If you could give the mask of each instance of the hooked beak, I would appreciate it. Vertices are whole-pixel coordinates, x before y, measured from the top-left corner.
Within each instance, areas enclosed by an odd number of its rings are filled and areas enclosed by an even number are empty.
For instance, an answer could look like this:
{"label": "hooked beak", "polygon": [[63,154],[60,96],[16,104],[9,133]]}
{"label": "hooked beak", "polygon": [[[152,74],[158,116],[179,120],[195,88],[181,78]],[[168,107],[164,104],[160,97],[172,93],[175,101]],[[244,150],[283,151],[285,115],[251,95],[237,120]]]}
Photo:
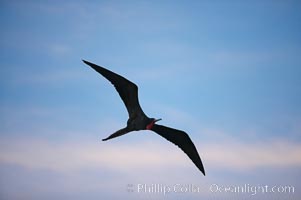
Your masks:
{"label": "hooked beak", "polygon": [[159,119],[155,119],[154,122],[155,123],[158,121],[162,120],[160,117]]}

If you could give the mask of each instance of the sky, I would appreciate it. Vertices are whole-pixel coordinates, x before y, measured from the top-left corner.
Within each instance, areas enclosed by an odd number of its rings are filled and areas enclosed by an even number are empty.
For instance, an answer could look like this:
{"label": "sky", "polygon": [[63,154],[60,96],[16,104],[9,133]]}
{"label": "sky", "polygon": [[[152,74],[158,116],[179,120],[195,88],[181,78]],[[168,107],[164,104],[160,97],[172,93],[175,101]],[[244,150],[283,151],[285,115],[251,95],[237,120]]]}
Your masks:
{"label": "sky", "polygon": [[[66,1],[11,1],[1,0],[0,8],[0,198],[4,200],[35,199],[188,199],[299,199],[301,195],[301,104],[301,36],[301,2],[292,0],[228,1],[133,1]],[[127,112],[114,87],[104,78],[83,63],[82,59],[101,65],[125,77],[138,85],[140,104],[149,117],[164,119],[158,123],[188,132],[202,159],[206,172],[204,177],[181,150],[155,133],[148,131],[135,132],[104,142],[100,140],[126,125]]]}

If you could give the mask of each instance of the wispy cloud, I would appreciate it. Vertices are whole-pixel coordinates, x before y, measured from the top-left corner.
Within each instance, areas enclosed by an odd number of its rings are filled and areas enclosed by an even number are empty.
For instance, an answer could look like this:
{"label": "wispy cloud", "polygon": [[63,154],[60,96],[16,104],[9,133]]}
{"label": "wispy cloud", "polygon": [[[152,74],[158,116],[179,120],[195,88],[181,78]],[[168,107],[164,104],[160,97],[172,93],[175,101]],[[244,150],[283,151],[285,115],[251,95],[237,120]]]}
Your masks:
{"label": "wispy cloud", "polygon": [[207,160],[208,164],[214,168],[226,168],[232,170],[252,170],[264,167],[265,168],[274,168],[297,167],[301,167],[301,159],[299,155],[301,154],[301,148],[299,143],[291,142],[281,140],[273,140],[271,141],[258,142],[250,143],[229,141],[215,144],[211,144],[203,145],[202,151],[204,152],[204,159]]}
{"label": "wispy cloud", "polygon": [[56,44],[51,44],[49,47],[50,53],[51,51],[54,55],[63,57],[70,54],[72,52],[71,47],[70,47],[67,45],[58,43]]}
{"label": "wispy cloud", "polygon": [[[254,68],[259,66],[255,64],[261,63],[266,65],[268,62],[269,66],[272,62],[272,64],[284,62],[286,63],[294,61],[300,62],[300,60],[297,53],[299,48],[296,48],[292,46],[291,48],[285,49],[276,48],[271,51],[261,50],[262,51],[254,50],[241,50],[239,51],[226,49],[228,50],[219,49],[218,51],[208,54],[208,59],[211,63],[222,67],[227,66],[227,68],[233,67],[233,65],[244,69],[251,66]],[[259,67],[263,67],[260,64]]]}
{"label": "wispy cloud", "polygon": [[[88,77],[83,75],[82,70],[83,68],[74,68],[70,71],[70,64],[62,67],[58,66],[48,65],[50,66],[44,64],[39,67],[35,67],[38,69],[32,69],[28,66],[29,70],[25,71],[20,71],[20,69],[27,67],[21,66],[13,67],[9,65],[4,66],[4,68],[0,71],[5,75],[2,80],[2,81],[10,86],[30,85],[32,86],[43,85],[47,86],[56,85],[63,85],[63,83],[68,83],[72,82],[73,83],[77,81],[85,81]],[[62,46],[53,46],[51,51],[55,51],[57,55],[58,54],[64,54],[63,50],[64,51],[69,51]],[[79,65],[81,64],[79,58],[78,61]],[[37,62],[36,66],[40,65]]]}
{"label": "wispy cloud", "polygon": [[[54,142],[45,140],[31,139],[8,139],[1,140],[0,163],[13,164],[28,168],[37,169],[44,169],[64,172],[69,171],[87,169],[102,168],[120,171],[130,171],[134,170],[156,168],[160,169],[169,168],[178,168],[187,167],[193,165],[179,149],[165,143],[153,143],[149,141],[144,142],[134,145],[128,145],[120,143],[94,143],[82,141],[76,141]],[[300,144],[291,142],[277,141],[273,141],[262,143],[247,144],[237,141],[231,141],[214,144],[200,145],[200,153],[205,163],[205,166],[211,170],[221,169],[234,170],[248,170],[257,169],[263,167],[275,168],[292,167],[301,167],[301,157],[300,159],[301,149]],[[168,156],[161,156],[162,152],[167,152]]]}
{"label": "wispy cloud", "polygon": [[167,158],[159,156],[161,151],[164,151],[165,147],[151,144],[150,143],[138,144],[137,146],[133,146],[118,144],[107,144],[91,143],[80,141],[75,142],[71,141],[56,143],[45,140],[38,140],[18,139],[16,140],[2,140],[1,145],[0,162],[10,164],[14,164],[33,169],[45,169],[57,171],[64,171],[99,168],[109,168],[113,170],[131,170],[143,167],[152,167],[156,165],[158,167],[166,165],[176,165],[176,163],[181,163],[181,158],[177,158],[177,156],[171,156]]}

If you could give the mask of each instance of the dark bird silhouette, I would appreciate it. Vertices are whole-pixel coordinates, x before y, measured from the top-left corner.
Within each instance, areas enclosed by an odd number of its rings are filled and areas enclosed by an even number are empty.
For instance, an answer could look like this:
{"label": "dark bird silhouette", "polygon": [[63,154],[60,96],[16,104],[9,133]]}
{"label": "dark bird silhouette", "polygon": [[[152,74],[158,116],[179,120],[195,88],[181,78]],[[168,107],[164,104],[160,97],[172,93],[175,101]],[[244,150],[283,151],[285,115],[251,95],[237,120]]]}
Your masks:
{"label": "dark bird silhouette", "polygon": [[114,86],[119,94],[125,105],[127,109],[129,116],[126,127],[119,130],[114,133],[103,140],[104,141],[123,135],[132,131],[145,130],[151,130],[155,132],[169,141],[173,143],[183,150],[202,173],[205,175],[205,171],[202,162],[195,146],[189,136],[184,131],[178,130],[164,126],[155,124],[155,123],[161,119],[150,118],[146,116],[139,104],[138,97],[138,86],[125,78],[117,74],[102,67],[84,60],[82,61],[91,67],[111,82]]}

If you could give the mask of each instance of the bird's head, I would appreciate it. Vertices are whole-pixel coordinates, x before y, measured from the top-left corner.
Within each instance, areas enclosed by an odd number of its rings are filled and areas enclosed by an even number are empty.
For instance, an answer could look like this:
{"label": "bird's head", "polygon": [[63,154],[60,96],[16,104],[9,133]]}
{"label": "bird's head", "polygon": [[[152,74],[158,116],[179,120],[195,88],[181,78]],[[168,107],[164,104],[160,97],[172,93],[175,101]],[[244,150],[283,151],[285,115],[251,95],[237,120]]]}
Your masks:
{"label": "bird's head", "polygon": [[158,121],[163,120],[161,118],[159,119],[151,118],[149,123],[147,124],[146,128],[147,130],[151,130],[154,124]]}

